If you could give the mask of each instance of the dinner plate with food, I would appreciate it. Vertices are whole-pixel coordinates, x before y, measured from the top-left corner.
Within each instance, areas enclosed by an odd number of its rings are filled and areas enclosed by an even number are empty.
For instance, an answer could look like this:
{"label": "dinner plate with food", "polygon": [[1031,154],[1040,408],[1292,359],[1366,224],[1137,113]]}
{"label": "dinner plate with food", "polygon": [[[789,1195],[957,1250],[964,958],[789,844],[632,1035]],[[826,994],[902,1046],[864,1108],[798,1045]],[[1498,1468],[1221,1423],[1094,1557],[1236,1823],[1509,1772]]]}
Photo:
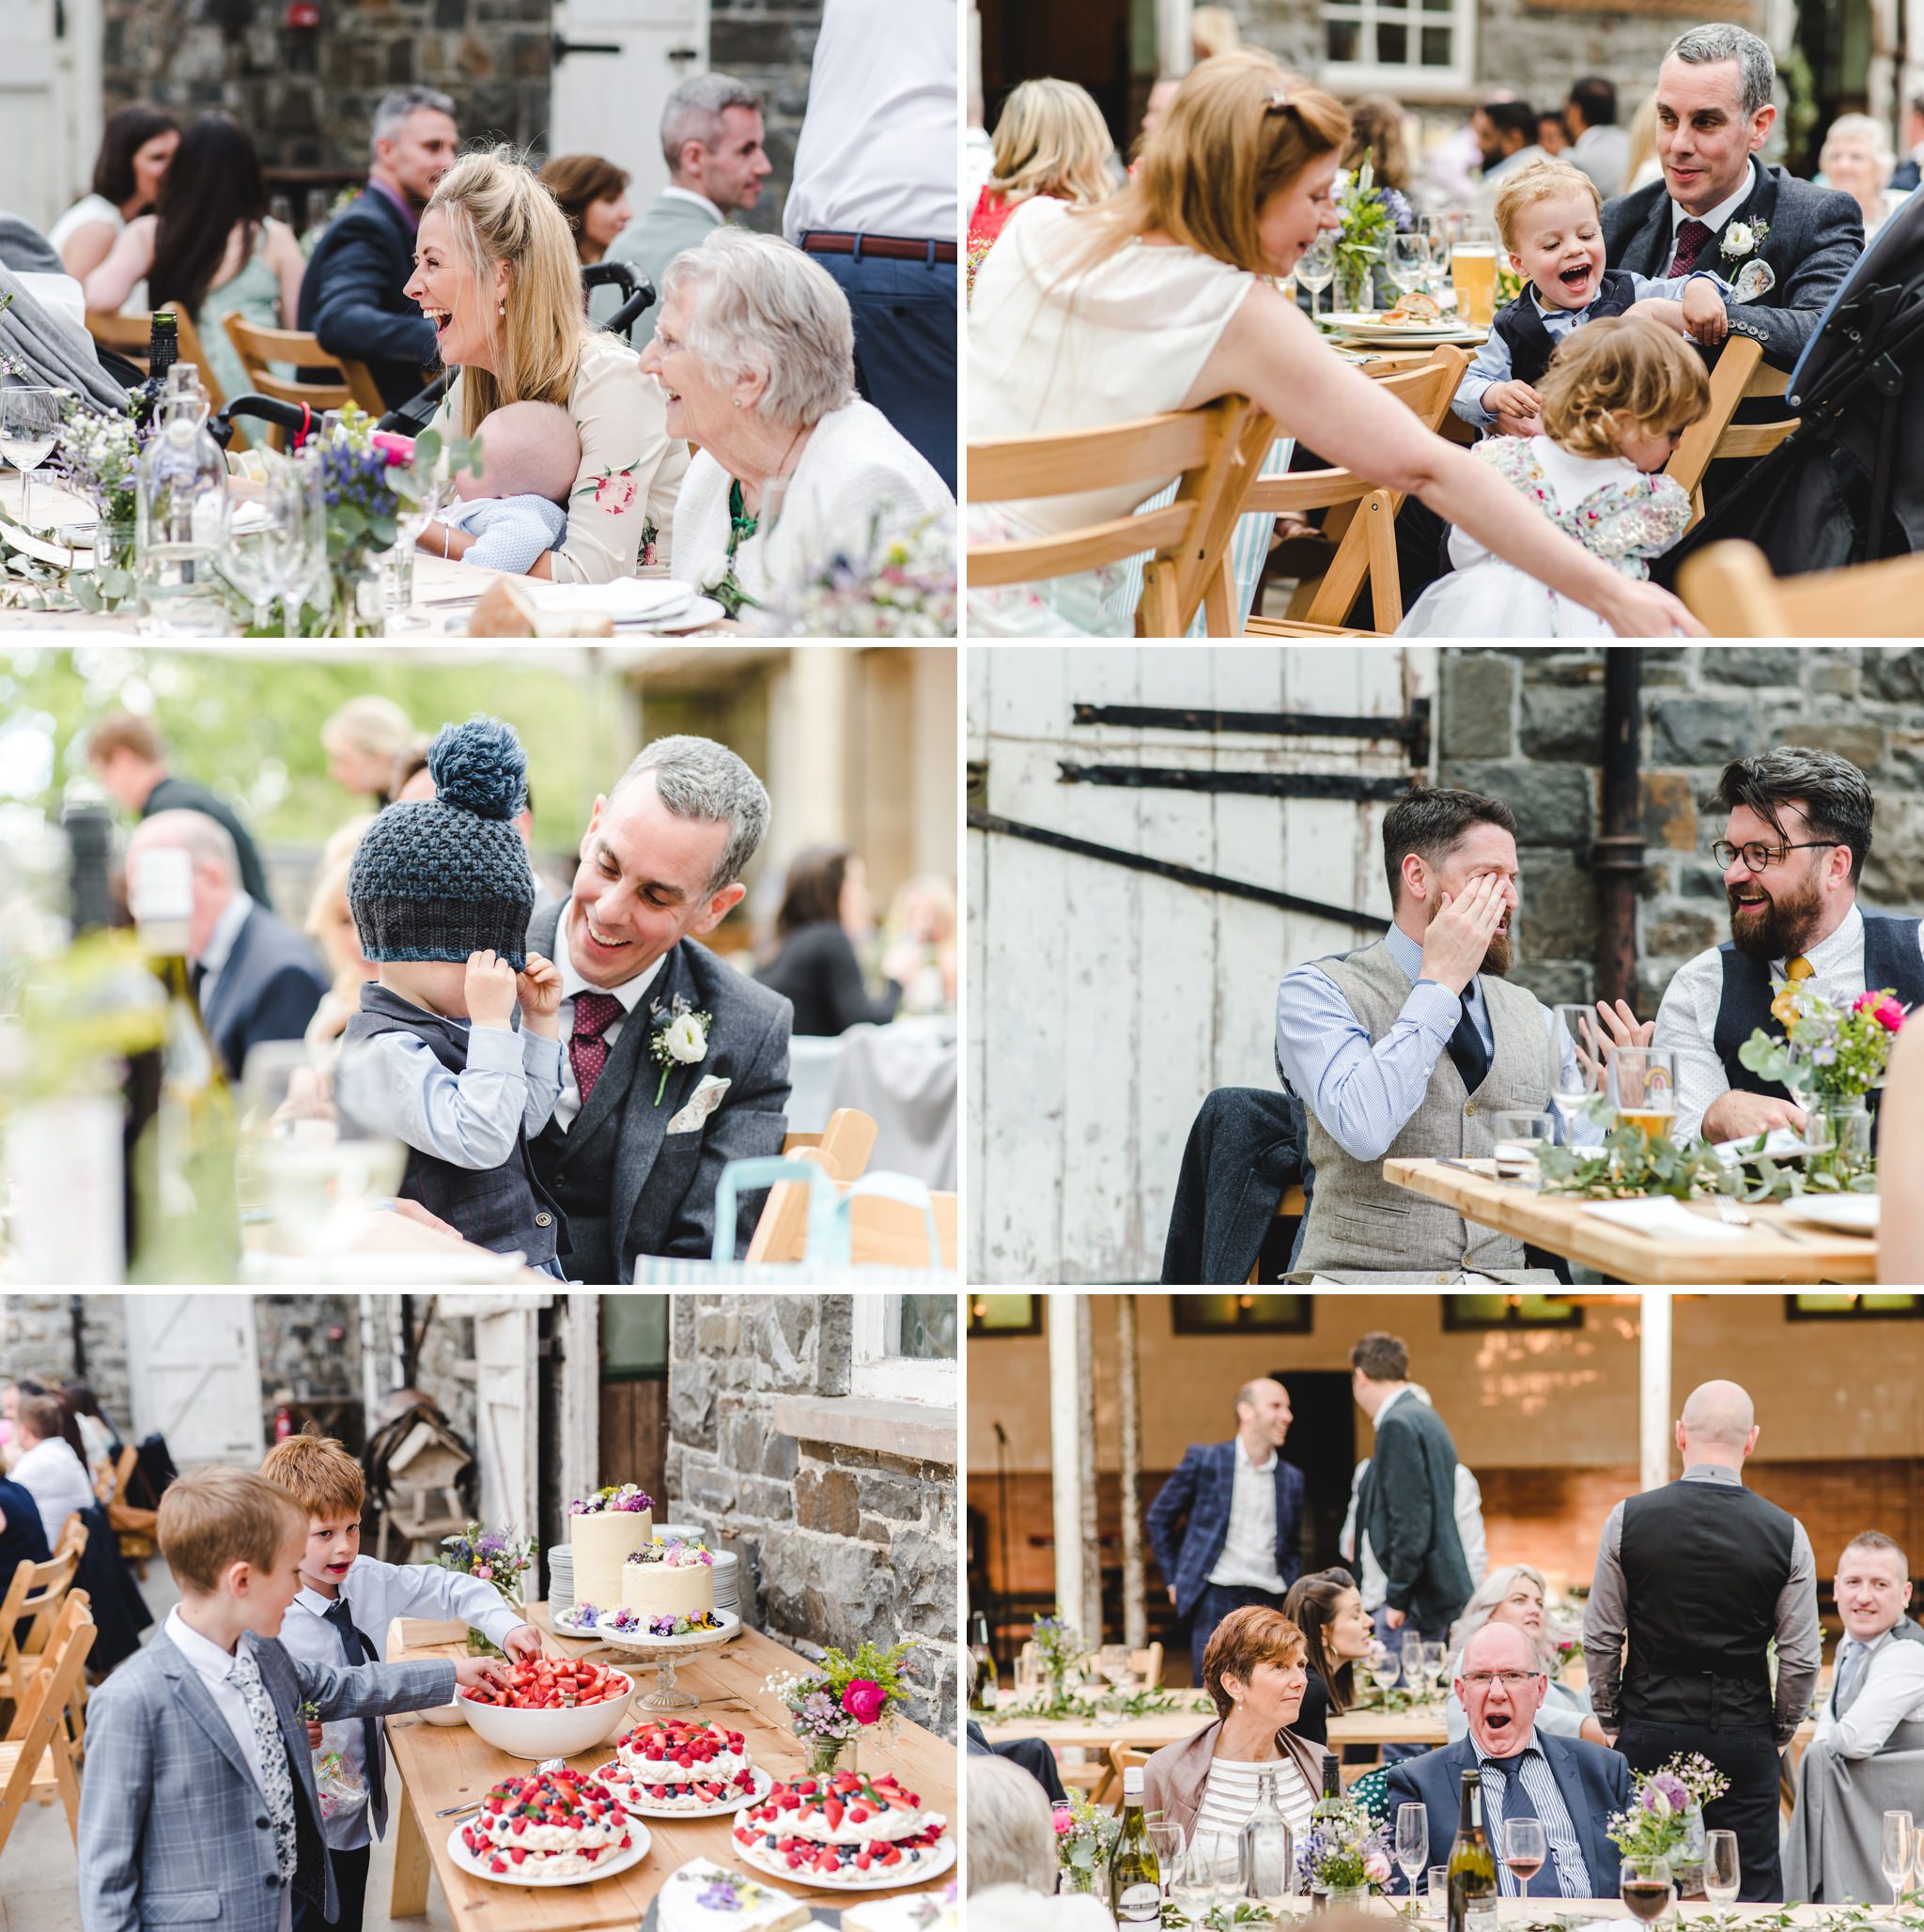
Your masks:
{"label": "dinner plate with food", "polygon": [[1387,311],[1336,311],[1322,318],[1327,326],[1338,333],[1358,341],[1431,346],[1453,343],[1482,343],[1487,332],[1466,326],[1460,316],[1444,312],[1434,297],[1418,290],[1404,295]]}

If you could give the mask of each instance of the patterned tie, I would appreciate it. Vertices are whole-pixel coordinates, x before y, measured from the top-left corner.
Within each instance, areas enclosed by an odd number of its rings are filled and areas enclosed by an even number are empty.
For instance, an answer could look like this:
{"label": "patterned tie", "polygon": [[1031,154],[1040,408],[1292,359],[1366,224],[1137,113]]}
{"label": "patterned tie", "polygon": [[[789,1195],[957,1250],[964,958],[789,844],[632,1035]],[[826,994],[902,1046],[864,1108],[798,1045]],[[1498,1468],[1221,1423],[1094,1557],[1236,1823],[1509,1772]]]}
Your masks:
{"label": "patterned tie", "polygon": [[[364,1761],[372,1815],[378,1832],[384,1832],[387,1810],[385,1788],[383,1743],[380,1718],[370,1714],[362,1718]],[[369,1638],[354,1624],[349,1605],[346,1598],[337,1598],[323,1614],[339,1636],[345,1662],[351,1668],[380,1661]]]}
{"label": "patterned tie", "polygon": [[261,1678],[257,1663],[244,1645],[237,1650],[229,1679],[239,1692],[247,1709],[256,1736],[265,1801],[271,1820],[278,1872],[283,1885],[292,1882],[297,1863],[295,1800],[286,1740],[273,1705]]}
{"label": "patterned tie", "polygon": [[1686,275],[1692,270],[1702,249],[1715,233],[1708,224],[1693,217],[1681,222],[1677,230],[1675,251],[1668,273],[1671,278]]}
{"label": "patterned tie", "polygon": [[587,1103],[608,1059],[610,1048],[601,1035],[624,1012],[620,1001],[612,995],[597,992],[583,992],[575,996],[572,1028],[568,1050],[582,1105]]}

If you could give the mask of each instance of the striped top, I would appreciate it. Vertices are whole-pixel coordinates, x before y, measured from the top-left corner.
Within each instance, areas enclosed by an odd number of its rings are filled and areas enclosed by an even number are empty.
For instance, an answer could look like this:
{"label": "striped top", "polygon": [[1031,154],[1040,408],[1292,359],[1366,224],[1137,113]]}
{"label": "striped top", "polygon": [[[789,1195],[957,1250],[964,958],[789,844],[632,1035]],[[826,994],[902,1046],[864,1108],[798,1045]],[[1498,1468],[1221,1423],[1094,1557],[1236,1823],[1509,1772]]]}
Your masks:
{"label": "striped top", "polygon": [[1263,1773],[1273,1770],[1280,1772],[1277,1782],[1278,1803],[1291,1828],[1295,1843],[1300,1844],[1309,1830],[1316,1796],[1293,1760],[1286,1757],[1261,1763],[1231,1760],[1218,1757],[1212,1759],[1193,1827],[1193,1832],[1239,1832],[1256,1807]]}

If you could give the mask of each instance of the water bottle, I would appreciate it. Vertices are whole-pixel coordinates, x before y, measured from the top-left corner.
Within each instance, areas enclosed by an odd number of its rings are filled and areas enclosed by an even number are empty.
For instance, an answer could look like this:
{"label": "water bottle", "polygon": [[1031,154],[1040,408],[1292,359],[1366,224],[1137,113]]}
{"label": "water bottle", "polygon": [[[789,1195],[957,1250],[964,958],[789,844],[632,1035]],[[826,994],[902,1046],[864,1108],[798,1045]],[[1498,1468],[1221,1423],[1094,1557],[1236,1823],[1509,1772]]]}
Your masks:
{"label": "water bottle", "polygon": [[225,457],[206,426],[209,406],[194,365],[177,363],[167,373],[167,387],[161,400],[161,426],[141,455],[136,492],[135,564],[141,635],[163,638],[231,636],[234,628],[219,562],[227,541],[229,511]]}

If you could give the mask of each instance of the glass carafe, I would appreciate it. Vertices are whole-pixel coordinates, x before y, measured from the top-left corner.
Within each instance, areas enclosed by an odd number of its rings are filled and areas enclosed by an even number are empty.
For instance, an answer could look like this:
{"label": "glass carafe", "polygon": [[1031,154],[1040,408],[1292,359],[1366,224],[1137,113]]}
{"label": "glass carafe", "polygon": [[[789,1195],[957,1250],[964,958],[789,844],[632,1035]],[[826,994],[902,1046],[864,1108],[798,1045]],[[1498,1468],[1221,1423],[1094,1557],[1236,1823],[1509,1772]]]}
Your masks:
{"label": "glass carafe", "polygon": [[233,635],[234,626],[220,564],[228,537],[227,473],[225,456],[206,426],[209,406],[194,365],[177,363],[167,373],[167,387],[160,405],[161,425],[141,455],[136,491],[135,561],[141,634],[152,637],[217,637]]}

